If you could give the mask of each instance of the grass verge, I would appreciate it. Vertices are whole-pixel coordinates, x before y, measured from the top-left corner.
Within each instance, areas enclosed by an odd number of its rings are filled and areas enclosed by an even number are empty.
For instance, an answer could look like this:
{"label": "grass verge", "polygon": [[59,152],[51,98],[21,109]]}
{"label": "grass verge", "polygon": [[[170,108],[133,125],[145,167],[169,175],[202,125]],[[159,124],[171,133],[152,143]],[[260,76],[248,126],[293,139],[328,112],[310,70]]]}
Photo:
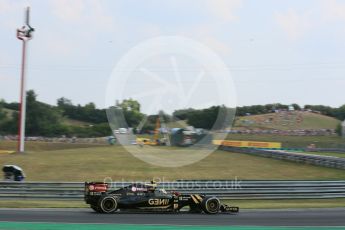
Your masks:
{"label": "grass verge", "polygon": [[[0,156],[0,165],[13,164],[20,166],[25,171],[28,181],[101,181],[106,177],[110,177],[114,181],[129,180],[134,181],[143,180],[147,181],[155,178],[167,181],[179,179],[226,179],[231,180],[237,178],[238,180],[251,179],[258,179],[262,180],[271,179],[303,179],[310,180],[345,179],[345,175],[344,170],[316,166],[280,160],[223,151],[216,151],[196,163],[187,166],[171,168],[152,165],[137,159],[120,146],[107,146],[103,147],[99,147],[30,152],[22,154],[18,153],[3,155]],[[193,154],[187,149],[179,149],[182,151],[172,151],[169,154],[170,159],[180,158],[184,156]],[[151,153],[152,149],[143,147],[140,154]],[[153,147],[157,149],[156,158],[162,157],[159,147]]]}

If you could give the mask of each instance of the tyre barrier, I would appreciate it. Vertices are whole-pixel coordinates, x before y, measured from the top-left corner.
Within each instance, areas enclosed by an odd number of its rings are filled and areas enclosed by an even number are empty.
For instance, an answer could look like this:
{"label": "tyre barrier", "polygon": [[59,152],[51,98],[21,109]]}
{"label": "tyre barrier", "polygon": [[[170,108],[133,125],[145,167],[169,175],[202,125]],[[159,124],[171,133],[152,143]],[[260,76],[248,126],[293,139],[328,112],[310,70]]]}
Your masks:
{"label": "tyre barrier", "polygon": [[340,169],[345,169],[345,158],[312,154],[296,152],[290,152],[278,150],[257,149],[253,148],[243,148],[224,146],[219,146],[220,151],[221,150],[233,152],[242,153],[259,156],[277,159],[292,161],[301,163],[310,164],[314,165]]}

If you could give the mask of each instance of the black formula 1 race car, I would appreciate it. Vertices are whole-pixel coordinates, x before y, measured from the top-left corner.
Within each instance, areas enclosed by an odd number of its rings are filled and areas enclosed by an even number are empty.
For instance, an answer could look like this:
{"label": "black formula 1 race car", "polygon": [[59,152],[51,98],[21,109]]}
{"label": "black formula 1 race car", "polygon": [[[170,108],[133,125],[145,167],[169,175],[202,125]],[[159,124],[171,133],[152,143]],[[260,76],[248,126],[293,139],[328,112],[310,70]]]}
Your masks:
{"label": "black formula 1 race car", "polygon": [[163,189],[158,189],[156,183],[147,184],[139,183],[131,184],[122,188],[110,192],[108,184],[101,182],[85,182],[85,194],[84,198],[87,204],[95,211],[99,213],[113,213],[124,210],[134,210],[139,211],[139,210],[159,212],[172,212],[176,213],[185,207],[189,207],[189,212],[197,213],[216,214],[222,212],[237,213],[240,209],[237,207],[231,207],[225,204],[222,204],[218,198],[211,196],[207,196],[200,194],[182,194],[175,192],[168,193]]}

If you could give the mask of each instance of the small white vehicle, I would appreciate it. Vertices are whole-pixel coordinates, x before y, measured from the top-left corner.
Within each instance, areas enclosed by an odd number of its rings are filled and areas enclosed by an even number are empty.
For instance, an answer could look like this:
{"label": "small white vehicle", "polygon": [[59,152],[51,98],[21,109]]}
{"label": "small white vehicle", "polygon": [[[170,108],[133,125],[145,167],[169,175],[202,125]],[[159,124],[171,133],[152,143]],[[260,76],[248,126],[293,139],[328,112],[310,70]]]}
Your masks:
{"label": "small white vehicle", "polygon": [[127,128],[119,128],[119,133],[122,134],[127,134]]}

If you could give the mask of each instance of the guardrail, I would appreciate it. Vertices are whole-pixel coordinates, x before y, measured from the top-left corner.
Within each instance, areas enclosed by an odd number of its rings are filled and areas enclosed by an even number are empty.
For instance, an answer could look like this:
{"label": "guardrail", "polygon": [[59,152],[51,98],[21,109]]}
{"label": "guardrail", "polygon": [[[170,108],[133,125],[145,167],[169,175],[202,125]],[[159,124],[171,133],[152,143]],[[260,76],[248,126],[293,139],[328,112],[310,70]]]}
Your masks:
{"label": "guardrail", "polygon": [[[232,181],[223,180],[213,181],[201,181],[187,181],[165,182],[160,183],[158,187],[166,189],[167,192],[176,191],[187,194],[193,194],[197,193],[209,195],[215,195],[223,199],[289,199],[312,198],[345,198],[345,181],[256,181],[240,181],[236,180]],[[65,183],[47,182],[0,182],[0,200],[19,199],[64,200],[78,200],[83,201],[84,183],[80,182],[69,182]],[[113,190],[130,184],[130,182],[114,182],[110,184]]]}
{"label": "guardrail", "polygon": [[343,153],[345,156],[345,148],[305,148],[304,151],[309,152],[328,152],[339,153]]}
{"label": "guardrail", "polygon": [[226,151],[236,152],[243,153],[265,157],[279,159],[292,161],[297,162],[304,163],[332,168],[345,169],[345,158],[336,157],[330,156],[326,156],[314,154],[307,153],[289,152],[284,151],[280,150],[269,150],[261,149],[247,148],[243,148],[223,146],[219,146],[219,149]]}

